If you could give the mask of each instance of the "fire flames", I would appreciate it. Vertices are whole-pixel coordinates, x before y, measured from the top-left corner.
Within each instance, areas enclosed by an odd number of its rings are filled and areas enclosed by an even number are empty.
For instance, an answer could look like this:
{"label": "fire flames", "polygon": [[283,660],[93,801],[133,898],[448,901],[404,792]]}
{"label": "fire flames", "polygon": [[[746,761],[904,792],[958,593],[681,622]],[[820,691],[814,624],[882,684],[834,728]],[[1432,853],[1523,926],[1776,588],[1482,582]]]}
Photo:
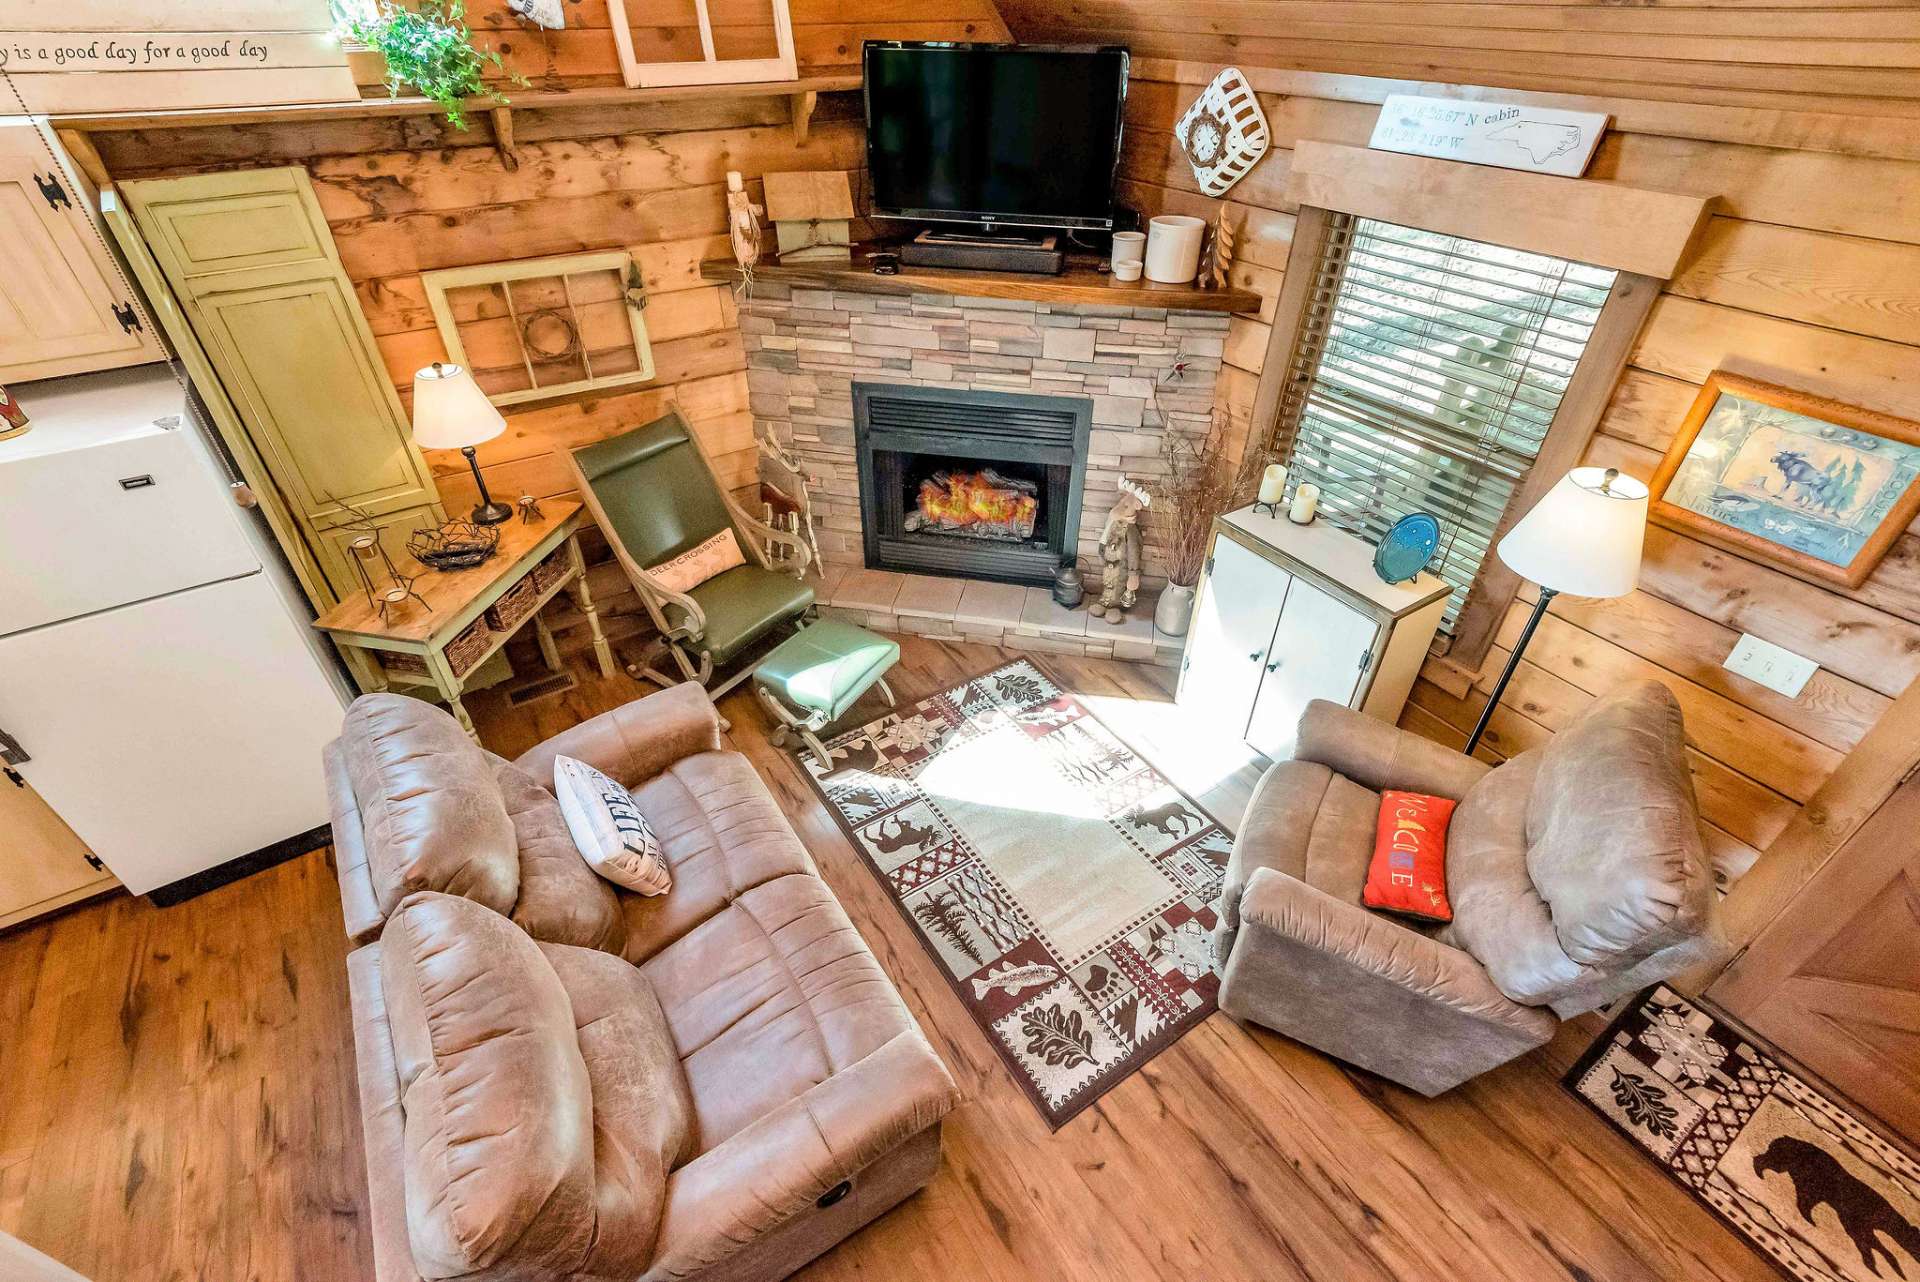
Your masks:
{"label": "fire flames", "polygon": [[1004,478],[990,469],[976,472],[942,471],[920,482],[917,499],[918,512],[926,524],[945,531],[959,531],[1025,539],[1031,536],[1036,520],[1038,501],[1032,485]]}

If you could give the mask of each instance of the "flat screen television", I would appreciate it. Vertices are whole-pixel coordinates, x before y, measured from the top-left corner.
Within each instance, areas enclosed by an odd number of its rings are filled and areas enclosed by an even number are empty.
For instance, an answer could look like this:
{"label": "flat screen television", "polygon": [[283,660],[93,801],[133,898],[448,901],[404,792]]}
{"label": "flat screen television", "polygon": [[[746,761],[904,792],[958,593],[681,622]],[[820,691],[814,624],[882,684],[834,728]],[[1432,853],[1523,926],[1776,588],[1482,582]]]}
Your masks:
{"label": "flat screen television", "polygon": [[864,47],[865,106],[873,212],[881,217],[978,225],[1110,230],[1114,225],[1113,182],[1119,155],[1129,59],[1122,47],[976,44],[933,42],[868,42]]}

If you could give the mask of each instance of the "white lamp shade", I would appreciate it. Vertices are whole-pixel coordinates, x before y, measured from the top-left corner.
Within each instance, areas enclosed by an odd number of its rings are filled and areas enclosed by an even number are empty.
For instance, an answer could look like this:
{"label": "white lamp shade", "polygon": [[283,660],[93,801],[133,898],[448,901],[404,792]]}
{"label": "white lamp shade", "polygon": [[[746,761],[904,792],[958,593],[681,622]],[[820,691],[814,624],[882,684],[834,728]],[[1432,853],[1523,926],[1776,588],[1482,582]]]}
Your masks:
{"label": "white lamp shade", "polygon": [[417,372],[413,386],[413,433],[415,442],[424,449],[457,449],[479,445],[504,433],[506,421],[462,365],[438,362]]}
{"label": "white lamp shade", "polygon": [[1568,472],[1501,540],[1497,550],[1502,561],[1521,576],[1553,591],[1588,597],[1617,597],[1631,592],[1637,584],[1648,508],[1648,487],[1638,479],[1598,467],[1581,467]]}

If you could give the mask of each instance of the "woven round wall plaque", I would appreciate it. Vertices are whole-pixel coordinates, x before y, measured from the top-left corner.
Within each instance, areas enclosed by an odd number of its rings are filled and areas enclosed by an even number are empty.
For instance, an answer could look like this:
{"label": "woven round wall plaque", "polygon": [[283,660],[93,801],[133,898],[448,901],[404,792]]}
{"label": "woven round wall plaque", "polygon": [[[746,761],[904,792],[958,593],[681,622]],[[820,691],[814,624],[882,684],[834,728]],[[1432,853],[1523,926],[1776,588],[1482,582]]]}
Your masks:
{"label": "woven round wall plaque", "polygon": [[1219,197],[1236,184],[1268,152],[1270,130],[1253,88],[1239,68],[1230,67],[1221,71],[1185,112],[1174,131],[1205,195]]}

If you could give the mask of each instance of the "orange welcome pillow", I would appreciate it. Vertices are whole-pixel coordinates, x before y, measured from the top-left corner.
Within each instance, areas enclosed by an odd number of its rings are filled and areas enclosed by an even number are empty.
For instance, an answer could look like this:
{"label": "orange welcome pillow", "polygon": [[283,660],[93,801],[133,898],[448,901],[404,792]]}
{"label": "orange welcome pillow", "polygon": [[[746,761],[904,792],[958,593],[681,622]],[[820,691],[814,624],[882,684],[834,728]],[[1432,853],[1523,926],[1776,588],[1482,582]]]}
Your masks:
{"label": "orange welcome pillow", "polygon": [[1453,916],[1446,892],[1445,863],[1445,832],[1456,803],[1451,799],[1409,792],[1389,791],[1382,793],[1375,848],[1363,894],[1364,905],[1436,922],[1450,922]]}

